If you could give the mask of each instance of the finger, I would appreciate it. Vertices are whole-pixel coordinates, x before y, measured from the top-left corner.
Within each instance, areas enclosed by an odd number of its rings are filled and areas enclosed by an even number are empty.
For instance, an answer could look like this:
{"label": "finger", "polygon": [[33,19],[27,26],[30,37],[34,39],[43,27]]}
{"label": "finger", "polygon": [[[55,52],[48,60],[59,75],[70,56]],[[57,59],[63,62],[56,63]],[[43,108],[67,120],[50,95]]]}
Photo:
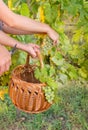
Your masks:
{"label": "finger", "polygon": [[35,47],[34,48],[34,49],[37,55],[37,51],[38,52],[40,53],[40,49]]}
{"label": "finger", "polygon": [[53,45],[55,45],[59,44],[59,40],[54,40],[53,43]]}
{"label": "finger", "polygon": [[57,45],[57,41],[53,41],[53,45]]}
{"label": "finger", "polygon": [[40,48],[40,46],[36,44],[31,44],[33,43],[30,44],[31,46],[32,47]]}
{"label": "finger", "polygon": [[5,71],[5,64],[2,64],[0,67],[0,75],[2,75]]}
{"label": "finger", "polygon": [[11,64],[11,60],[7,61],[7,62],[5,66],[6,66],[6,71],[10,70],[9,69]]}
{"label": "finger", "polygon": [[0,65],[0,77],[2,74],[2,67]]}
{"label": "finger", "polygon": [[32,48],[31,47],[30,54],[34,59],[36,57],[36,53],[34,49]]}
{"label": "finger", "polygon": [[1,77],[3,73],[0,71],[0,75]]}
{"label": "finger", "polygon": [[40,49],[40,46],[36,45],[34,45],[33,48]]}
{"label": "finger", "polygon": [[35,45],[36,48],[40,49],[40,46],[39,45]]}
{"label": "finger", "polygon": [[36,54],[36,58],[37,57],[37,53],[35,52],[40,52],[40,47],[39,47],[35,45],[34,44],[33,49]]}
{"label": "finger", "polygon": [[11,55],[9,55],[6,57],[5,68],[6,71],[9,70],[11,63]]}
{"label": "finger", "polygon": [[2,63],[0,71],[0,74],[2,74],[6,71],[10,69],[9,68],[11,64],[11,59],[7,57],[8,60],[4,63],[3,61]]}

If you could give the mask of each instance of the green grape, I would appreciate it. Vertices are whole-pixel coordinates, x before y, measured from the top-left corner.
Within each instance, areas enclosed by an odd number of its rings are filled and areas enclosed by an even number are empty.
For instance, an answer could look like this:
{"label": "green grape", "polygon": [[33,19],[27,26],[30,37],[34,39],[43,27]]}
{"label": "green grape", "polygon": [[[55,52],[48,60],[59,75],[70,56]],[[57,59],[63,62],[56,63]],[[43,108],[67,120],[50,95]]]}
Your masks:
{"label": "green grape", "polygon": [[50,50],[52,49],[53,45],[53,41],[48,37],[47,37],[43,39],[43,44],[41,49],[42,49],[44,55],[48,55]]}
{"label": "green grape", "polygon": [[51,88],[50,86],[46,86],[45,88],[44,86],[44,90],[46,99],[49,103],[52,103],[54,100],[55,96],[54,92]]}

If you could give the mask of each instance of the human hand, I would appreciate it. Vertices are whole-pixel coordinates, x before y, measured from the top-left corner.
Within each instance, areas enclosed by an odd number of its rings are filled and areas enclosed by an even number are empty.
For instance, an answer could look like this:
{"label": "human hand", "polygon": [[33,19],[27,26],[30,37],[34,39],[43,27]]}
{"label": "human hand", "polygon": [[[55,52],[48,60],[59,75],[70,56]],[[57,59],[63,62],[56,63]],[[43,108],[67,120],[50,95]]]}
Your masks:
{"label": "human hand", "polygon": [[51,28],[49,26],[48,32],[47,33],[49,37],[53,40],[53,44],[56,45],[57,45],[57,44],[59,41],[59,36],[57,32]]}
{"label": "human hand", "polygon": [[26,44],[25,47],[25,51],[29,53],[33,58],[36,58],[37,56],[37,52],[40,52],[40,47],[38,45],[30,43],[31,44]]}
{"label": "human hand", "polygon": [[0,77],[5,71],[9,70],[11,63],[11,56],[9,52],[5,47],[0,45]]}

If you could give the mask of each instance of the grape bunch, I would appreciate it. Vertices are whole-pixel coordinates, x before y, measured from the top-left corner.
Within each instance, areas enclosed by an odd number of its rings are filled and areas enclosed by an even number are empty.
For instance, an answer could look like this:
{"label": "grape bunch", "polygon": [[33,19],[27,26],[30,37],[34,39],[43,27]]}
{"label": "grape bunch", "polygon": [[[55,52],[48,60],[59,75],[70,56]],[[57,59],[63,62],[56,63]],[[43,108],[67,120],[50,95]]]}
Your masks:
{"label": "grape bunch", "polygon": [[47,101],[52,104],[54,100],[55,96],[54,92],[51,88],[50,86],[47,86],[43,88],[45,95]]}
{"label": "grape bunch", "polygon": [[53,42],[47,35],[43,40],[43,42],[41,48],[42,51],[44,55],[49,55],[50,52],[53,46]]}

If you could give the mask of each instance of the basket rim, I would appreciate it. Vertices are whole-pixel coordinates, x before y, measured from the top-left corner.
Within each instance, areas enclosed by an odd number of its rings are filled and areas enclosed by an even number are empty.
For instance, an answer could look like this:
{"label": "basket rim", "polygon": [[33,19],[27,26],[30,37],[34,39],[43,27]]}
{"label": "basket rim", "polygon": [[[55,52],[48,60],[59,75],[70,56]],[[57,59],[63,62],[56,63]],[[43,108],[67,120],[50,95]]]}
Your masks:
{"label": "basket rim", "polygon": [[24,83],[29,84],[35,84],[44,85],[45,87],[46,84],[41,82],[39,83],[28,82],[16,77],[12,76],[11,75],[12,80],[14,77],[14,79],[19,80]]}
{"label": "basket rim", "polygon": [[13,79],[13,78],[17,80],[19,80],[24,83],[31,84],[35,84],[39,85],[37,84],[46,86],[46,83],[41,83],[43,82],[38,83],[37,81],[37,83],[29,82],[26,81],[21,79],[22,78],[17,77],[14,72],[17,70],[15,69],[18,69],[20,67],[24,67],[26,65],[20,65],[16,66],[13,70],[11,74],[11,78]]}

